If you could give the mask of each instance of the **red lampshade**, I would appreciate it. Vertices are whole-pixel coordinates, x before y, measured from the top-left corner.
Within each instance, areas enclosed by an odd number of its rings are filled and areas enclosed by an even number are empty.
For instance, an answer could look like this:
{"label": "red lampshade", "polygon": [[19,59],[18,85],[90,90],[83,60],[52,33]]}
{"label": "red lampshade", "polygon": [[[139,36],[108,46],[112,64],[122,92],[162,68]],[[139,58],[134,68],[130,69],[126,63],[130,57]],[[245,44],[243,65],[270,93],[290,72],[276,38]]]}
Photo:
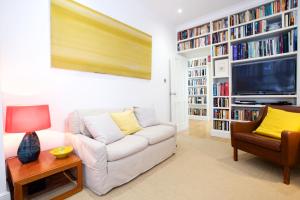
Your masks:
{"label": "red lampshade", "polygon": [[6,122],[5,131],[8,133],[32,132],[44,129],[50,128],[51,126],[49,110],[49,106],[47,105],[39,105],[37,106],[7,106],[6,113]]}

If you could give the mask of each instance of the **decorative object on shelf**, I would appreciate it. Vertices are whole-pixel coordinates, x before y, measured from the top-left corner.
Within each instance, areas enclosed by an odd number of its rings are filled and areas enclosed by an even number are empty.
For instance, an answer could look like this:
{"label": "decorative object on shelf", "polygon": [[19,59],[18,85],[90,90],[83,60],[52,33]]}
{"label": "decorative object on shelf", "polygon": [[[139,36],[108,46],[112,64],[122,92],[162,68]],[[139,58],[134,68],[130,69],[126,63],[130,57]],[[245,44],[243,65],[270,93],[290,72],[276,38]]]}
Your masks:
{"label": "decorative object on shelf", "polygon": [[152,36],[103,14],[82,5],[74,1],[68,0],[51,0],[51,58],[52,66],[56,68],[89,72],[118,75],[146,79],[151,79],[152,51]]}
{"label": "decorative object on shelf", "polygon": [[57,159],[58,157],[58,159],[67,157],[73,150],[73,147],[71,146],[61,146],[63,147],[58,147],[51,150],[50,153],[56,157]]}
{"label": "decorative object on shelf", "polygon": [[8,133],[19,133],[26,132],[20,144],[17,152],[18,158],[23,164],[31,162],[37,160],[39,156],[40,152],[40,144],[39,139],[35,131],[46,129],[51,127],[50,117],[49,110],[49,105],[38,105],[36,106],[7,106],[6,113],[6,122],[5,131]]}
{"label": "decorative object on shelf", "polygon": [[229,75],[229,70],[228,59],[218,59],[220,60],[215,60],[214,71],[214,76],[217,77],[228,77]]}

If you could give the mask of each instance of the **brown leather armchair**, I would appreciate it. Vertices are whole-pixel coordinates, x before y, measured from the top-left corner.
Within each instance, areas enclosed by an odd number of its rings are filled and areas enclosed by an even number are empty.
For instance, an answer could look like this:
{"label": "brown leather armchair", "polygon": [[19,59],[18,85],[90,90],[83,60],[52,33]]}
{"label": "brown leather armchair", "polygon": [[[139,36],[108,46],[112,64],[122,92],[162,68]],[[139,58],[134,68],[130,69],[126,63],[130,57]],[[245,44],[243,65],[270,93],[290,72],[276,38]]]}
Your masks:
{"label": "brown leather armchair", "polygon": [[[259,126],[263,120],[267,113],[268,105],[260,110],[260,115],[256,121],[248,122],[231,122],[231,143],[234,150],[233,153],[233,157],[235,161],[238,161],[238,149],[258,156],[273,162],[283,167],[283,181],[286,185],[290,183],[290,169],[297,163],[299,159],[300,141],[300,132],[293,132],[286,130],[282,132],[281,136],[281,140],[275,139],[252,133]],[[290,106],[272,106],[270,107],[293,112],[300,113],[300,107]]]}

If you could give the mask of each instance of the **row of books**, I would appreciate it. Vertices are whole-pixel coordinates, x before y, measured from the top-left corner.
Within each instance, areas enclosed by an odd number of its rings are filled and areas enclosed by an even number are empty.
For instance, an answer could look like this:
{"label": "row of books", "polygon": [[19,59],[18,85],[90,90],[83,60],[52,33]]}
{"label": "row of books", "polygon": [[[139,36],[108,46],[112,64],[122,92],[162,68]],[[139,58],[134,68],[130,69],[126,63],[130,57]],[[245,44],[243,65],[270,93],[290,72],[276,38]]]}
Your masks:
{"label": "row of books", "polygon": [[230,25],[232,26],[247,22],[267,16],[271,15],[287,10],[294,8],[298,6],[298,1],[296,0],[277,0],[275,1],[259,7],[242,12],[238,14],[232,15],[230,17]]}
{"label": "row of books", "polygon": [[251,24],[248,24],[241,26],[233,28],[231,28],[231,40],[241,38],[248,36],[253,35],[253,23],[249,23]]}
{"label": "row of books", "polygon": [[284,21],[285,27],[296,25],[297,25],[297,17],[298,19],[297,14],[297,12],[295,11],[287,13],[284,15]]}
{"label": "row of books", "polygon": [[221,121],[217,120],[219,121],[213,121],[213,129],[217,130],[228,131],[229,131],[229,128],[230,126],[228,121]]}
{"label": "row of books", "polygon": [[201,35],[206,34],[210,32],[210,25],[209,23],[201,26],[200,26],[189,29],[179,32],[178,31],[177,39],[178,41],[194,37]]}
{"label": "row of books", "polygon": [[256,120],[259,115],[259,110],[243,109],[233,109],[231,114],[231,118],[234,120],[253,121]]}
{"label": "row of books", "polygon": [[188,82],[188,86],[205,86],[207,83],[207,79],[206,78],[203,78],[199,79],[189,79]]}
{"label": "row of books", "polygon": [[193,88],[188,88],[188,94],[191,95],[206,95],[207,93],[207,88],[205,87],[197,87]]}
{"label": "row of books", "polygon": [[189,108],[189,115],[200,116],[207,116],[207,109],[201,108]]}
{"label": "row of books", "polygon": [[188,97],[188,103],[190,104],[194,104],[203,105],[207,104],[207,98],[206,96],[198,97],[190,97],[192,96]]}
{"label": "row of books", "polygon": [[213,112],[213,118],[216,119],[229,119],[229,110],[223,109],[214,109]]}
{"label": "row of books", "polygon": [[279,36],[273,38],[256,41],[246,42],[238,44],[233,45],[231,46],[232,54],[232,60],[238,60],[252,58],[267,56],[275,55],[285,53],[296,51],[297,51],[297,28],[286,33],[284,33]]}
{"label": "row of books", "polygon": [[181,51],[195,48],[204,47],[211,44],[210,41],[210,36],[204,36],[206,37],[195,38],[197,39],[192,39],[188,41],[179,43],[178,46],[178,51]]}
{"label": "row of books", "polygon": [[226,82],[222,82],[214,83],[213,86],[213,96],[229,96],[229,84],[227,80]]}
{"label": "row of books", "polygon": [[209,61],[208,62],[208,57],[203,57],[205,58],[196,58],[188,61],[188,67],[196,67],[207,66],[207,65]]}
{"label": "row of books", "polygon": [[228,19],[226,18],[224,18],[213,22],[213,31],[216,31],[227,28],[228,26]]}
{"label": "row of books", "polygon": [[267,20],[263,20],[255,22],[254,28],[255,30],[255,34],[264,33],[262,32],[267,32]]}
{"label": "row of books", "polygon": [[212,43],[214,44],[222,42],[228,41],[228,31],[226,30],[227,31],[223,31],[215,33],[212,35]]}
{"label": "row of books", "polygon": [[199,68],[201,69],[197,69],[189,70],[188,73],[188,77],[192,78],[193,77],[202,77],[207,75],[207,69],[205,68]]}
{"label": "row of books", "polygon": [[229,107],[229,98],[217,97],[219,98],[214,98],[213,101],[213,106],[216,107]]}
{"label": "row of books", "polygon": [[213,49],[212,50],[213,56],[219,56],[228,54],[228,44],[226,43],[227,44],[216,45],[218,46],[213,46]]}

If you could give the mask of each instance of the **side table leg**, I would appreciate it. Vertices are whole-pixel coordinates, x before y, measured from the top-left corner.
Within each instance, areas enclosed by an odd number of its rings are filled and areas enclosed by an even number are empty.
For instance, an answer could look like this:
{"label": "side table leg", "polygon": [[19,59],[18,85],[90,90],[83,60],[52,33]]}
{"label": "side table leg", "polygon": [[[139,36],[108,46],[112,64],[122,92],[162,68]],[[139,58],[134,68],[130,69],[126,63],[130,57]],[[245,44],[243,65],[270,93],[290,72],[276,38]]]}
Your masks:
{"label": "side table leg", "polygon": [[81,191],[83,188],[83,179],[82,175],[83,177],[82,170],[82,163],[80,163],[77,167],[77,187],[78,191]]}
{"label": "side table leg", "polygon": [[23,190],[22,185],[18,184],[15,184],[14,187],[14,200],[23,200]]}

